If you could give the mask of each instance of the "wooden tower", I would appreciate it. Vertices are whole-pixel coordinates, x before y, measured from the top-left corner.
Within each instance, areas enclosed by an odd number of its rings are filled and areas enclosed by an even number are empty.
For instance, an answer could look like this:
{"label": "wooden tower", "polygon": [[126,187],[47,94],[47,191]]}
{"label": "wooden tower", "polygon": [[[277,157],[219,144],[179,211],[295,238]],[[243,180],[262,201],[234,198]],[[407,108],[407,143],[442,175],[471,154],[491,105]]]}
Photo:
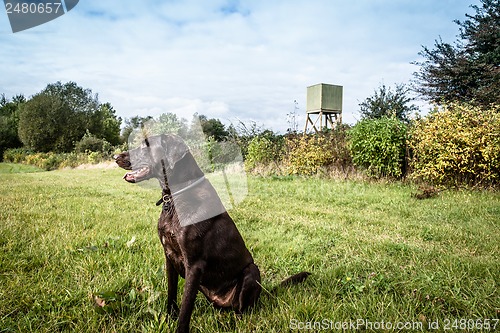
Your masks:
{"label": "wooden tower", "polygon": [[[342,107],[343,87],[341,86],[322,83],[307,87],[307,97],[306,110],[307,116],[304,130],[304,134],[306,134],[311,125],[316,133],[329,128],[333,129],[342,122]],[[313,120],[313,115],[316,115],[314,122]]]}

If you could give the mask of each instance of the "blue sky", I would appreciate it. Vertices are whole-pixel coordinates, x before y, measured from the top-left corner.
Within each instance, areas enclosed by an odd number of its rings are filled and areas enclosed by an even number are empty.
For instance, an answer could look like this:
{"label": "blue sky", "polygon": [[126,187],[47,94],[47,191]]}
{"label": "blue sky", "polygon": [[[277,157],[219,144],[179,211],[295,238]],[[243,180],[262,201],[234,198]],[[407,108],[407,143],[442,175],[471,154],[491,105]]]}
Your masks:
{"label": "blue sky", "polygon": [[189,119],[194,112],[221,119],[225,123],[252,120],[266,127],[283,133],[288,126],[285,115],[294,110],[294,99],[298,104],[298,129],[304,127],[306,87],[321,82],[344,86],[343,121],[353,125],[359,118],[358,105],[382,84],[408,83],[419,68],[409,63],[418,59],[421,45],[431,46],[438,37],[453,43],[459,30],[453,19],[465,20],[465,13],[473,13],[470,4],[478,4],[479,0],[360,0],[348,1],[332,0],[174,1],[110,1],[84,0],[66,15],[40,26],[13,35],[5,11],[0,11],[0,92],[9,98],[20,93],[30,96],[42,90],[48,83],[74,81],[98,94],[101,102],[111,102],[120,117],[158,115],[164,112],[173,112]]}

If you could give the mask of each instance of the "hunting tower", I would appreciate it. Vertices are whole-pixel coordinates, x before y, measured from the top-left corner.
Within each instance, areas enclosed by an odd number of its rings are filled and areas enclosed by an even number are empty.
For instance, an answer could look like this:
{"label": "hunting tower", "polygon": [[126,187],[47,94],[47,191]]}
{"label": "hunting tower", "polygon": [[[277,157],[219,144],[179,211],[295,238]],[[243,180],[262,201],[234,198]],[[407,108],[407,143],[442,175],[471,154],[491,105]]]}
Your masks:
{"label": "hunting tower", "polygon": [[[304,130],[304,134],[306,134],[310,124],[316,133],[321,132],[324,128],[328,129],[330,124],[331,129],[335,128],[337,125],[341,124],[343,88],[342,86],[322,83],[307,87],[307,97],[306,110],[307,116]],[[313,115],[316,115],[315,121],[312,120]]]}

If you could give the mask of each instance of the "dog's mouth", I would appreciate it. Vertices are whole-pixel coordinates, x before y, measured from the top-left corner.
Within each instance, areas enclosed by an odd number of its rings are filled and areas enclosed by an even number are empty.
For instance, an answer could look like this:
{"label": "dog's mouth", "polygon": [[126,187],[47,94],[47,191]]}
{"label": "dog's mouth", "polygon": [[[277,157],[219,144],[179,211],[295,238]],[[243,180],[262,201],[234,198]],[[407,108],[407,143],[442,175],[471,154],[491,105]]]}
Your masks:
{"label": "dog's mouth", "polygon": [[150,167],[146,166],[139,169],[131,171],[126,173],[123,178],[128,182],[133,183],[139,182],[143,180],[147,179],[150,174],[151,170]]}

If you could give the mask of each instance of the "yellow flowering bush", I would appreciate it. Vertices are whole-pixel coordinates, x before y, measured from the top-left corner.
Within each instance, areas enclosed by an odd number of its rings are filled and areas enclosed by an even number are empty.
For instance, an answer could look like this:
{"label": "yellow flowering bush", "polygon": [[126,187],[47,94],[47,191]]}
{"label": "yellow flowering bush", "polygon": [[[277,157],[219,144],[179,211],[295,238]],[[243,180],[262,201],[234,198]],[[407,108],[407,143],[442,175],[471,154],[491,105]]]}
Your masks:
{"label": "yellow flowering bush", "polygon": [[286,141],[287,153],[284,159],[285,164],[285,168],[288,174],[299,175],[312,175],[317,173],[325,168],[344,170],[352,166],[352,159],[349,150],[347,138],[348,127],[342,126],[333,130],[316,135],[307,135],[289,136]]}
{"label": "yellow flowering bush", "polygon": [[480,184],[490,186],[498,185],[500,178],[500,108],[497,104],[486,110],[465,104],[451,104],[442,107],[416,123],[411,133],[409,144],[413,156],[412,160],[413,178],[448,186],[473,185]]}
{"label": "yellow flowering bush", "polygon": [[287,145],[289,149],[289,152],[287,156],[287,170],[289,174],[302,175],[311,175],[317,173],[321,167],[331,164],[333,161],[333,151],[328,148],[328,142],[324,136],[299,136],[287,140]]}

